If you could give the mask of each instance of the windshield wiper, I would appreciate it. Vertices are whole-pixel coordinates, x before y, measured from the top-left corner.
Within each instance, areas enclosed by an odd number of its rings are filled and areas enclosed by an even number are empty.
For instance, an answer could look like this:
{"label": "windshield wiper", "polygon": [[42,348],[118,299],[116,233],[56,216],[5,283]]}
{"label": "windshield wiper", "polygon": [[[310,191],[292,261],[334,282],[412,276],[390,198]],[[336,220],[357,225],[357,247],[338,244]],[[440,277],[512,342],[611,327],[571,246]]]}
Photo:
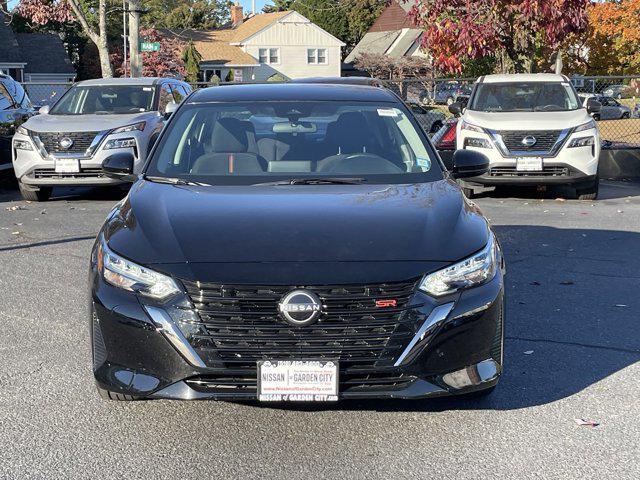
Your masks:
{"label": "windshield wiper", "polygon": [[176,185],[199,186],[212,186],[209,184],[200,182],[196,182],[180,178],[170,177],[149,176],[145,176],[144,179],[157,183],[162,183]]}
{"label": "windshield wiper", "polygon": [[355,177],[351,178],[337,177],[320,177],[316,178],[296,178],[271,182],[259,183],[253,185],[256,186],[267,186],[290,185],[312,185],[335,184],[359,184],[367,181],[363,178]]}

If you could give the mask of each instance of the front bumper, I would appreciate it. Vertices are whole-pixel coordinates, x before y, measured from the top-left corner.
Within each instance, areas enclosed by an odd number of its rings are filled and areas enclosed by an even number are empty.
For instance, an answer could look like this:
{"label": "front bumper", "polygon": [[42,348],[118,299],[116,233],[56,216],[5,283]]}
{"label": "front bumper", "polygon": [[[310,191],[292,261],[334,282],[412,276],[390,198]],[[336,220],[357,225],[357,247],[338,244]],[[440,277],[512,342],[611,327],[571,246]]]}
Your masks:
{"label": "front bumper", "polygon": [[[195,360],[188,350],[192,346],[185,338],[190,327],[188,323],[196,315],[191,304],[183,299],[173,300],[168,305],[154,305],[107,284],[92,269],[91,320],[94,372],[97,385],[104,389],[141,398],[249,400],[256,400],[256,372],[214,360],[217,353],[192,349],[198,356]],[[405,319],[410,317],[416,340],[407,352],[411,338],[406,339],[399,355],[389,363],[376,365],[363,372],[340,362],[339,398],[398,398],[407,399],[462,394],[491,387],[496,384],[502,371],[504,318],[504,291],[502,274],[498,273],[493,280],[481,286],[438,300],[418,292],[414,293],[410,305],[403,313]],[[149,313],[162,311],[179,331],[172,337]],[[447,314],[441,319],[432,314],[444,306]],[[313,360],[313,355],[301,353],[301,357]]]}
{"label": "front bumper", "polygon": [[[80,154],[75,155],[49,154],[38,145],[33,138],[27,135],[15,134],[13,138],[12,149],[12,156],[13,166],[16,177],[21,183],[32,186],[50,186],[115,185],[123,183],[119,180],[107,177],[102,170],[102,164],[105,159],[112,154],[125,152],[132,153],[136,159],[136,171],[142,167],[141,153],[144,149],[146,139],[137,137],[137,133],[128,133],[109,135],[102,140],[93,154],[85,156]],[[79,160],[80,172],[68,173],[56,172],[55,165],[56,158],[74,158]],[[103,149],[105,140],[113,138],[131,138],[136,138],[136,148]],[[30,143],[32,150],[18,149],[14,146],[16,140]]]}
{"label": "front bumper", "polygon": [[[489,134],[485,133],[464,131],[458,131],[457,148],[464,148],[465,138],[482,138],[488,142],[493,148],[465,147],[468,149],[477,151],[485,155],[489,159],[490,167],[489,172],[481,176],[466,178],[463,183],[470,185],[495,186],[504,185],[566,185],[591,184],[597,177],[599,155],[601,150],[599,133],[595,128],[575,133],[570,133],[556,152],[539,154],[543,161],[543,170],[526,172],[516,170],[517,159],[518,155],[514,154],[505,155]],[[595,145],[569,148],[568,146],[573,139],[592,135],[595,139]],[[538,156],[526,153],[522,156]]]}

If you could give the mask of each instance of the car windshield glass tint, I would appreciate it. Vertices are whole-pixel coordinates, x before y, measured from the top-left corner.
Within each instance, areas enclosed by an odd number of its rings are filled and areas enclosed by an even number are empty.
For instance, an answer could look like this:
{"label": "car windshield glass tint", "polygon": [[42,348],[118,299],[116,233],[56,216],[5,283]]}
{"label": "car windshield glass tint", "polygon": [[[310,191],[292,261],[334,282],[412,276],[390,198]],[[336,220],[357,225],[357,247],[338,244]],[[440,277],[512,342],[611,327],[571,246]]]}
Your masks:
{"label": "car windshield glass tint", "polygon": [[420,182],[442,179],[442,175],[423,134],[405,110],[397,105],[385,104],[322,102],[254,102],[246,104],[239,103],[195,105],[180,109],[167,127],[147,171],[148,176],[163,176],[220,184],[229,183],[252,184],[264,182],[300,179],[354,178],[358,181],[387,183]]}
{"label": "car windshield glass tint", "polygon": [[509,83],[484,83],[478,84],[470,106],[470,110],[493,112],[542,111],[565,111],[579,109],[581,105],[577,96],[569,83],[563,82],[511,82]]}
{"label": "car windshield glass tint", "polygon": [[52,109],[50,114],[67,115],[98,114],[124,114],[142,112],[151,110],[153,105],[154,87],[148,86],[117,85],[119,86],[78,86],[71,88]]}

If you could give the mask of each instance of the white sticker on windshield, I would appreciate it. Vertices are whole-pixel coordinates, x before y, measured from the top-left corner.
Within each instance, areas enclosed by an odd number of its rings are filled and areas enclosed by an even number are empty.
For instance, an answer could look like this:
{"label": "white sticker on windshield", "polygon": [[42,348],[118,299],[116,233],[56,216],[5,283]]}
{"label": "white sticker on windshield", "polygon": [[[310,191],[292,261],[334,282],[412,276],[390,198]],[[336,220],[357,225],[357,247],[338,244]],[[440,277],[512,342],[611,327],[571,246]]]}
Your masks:
{"label": "white sticker on windshield", "polygon": [[380,109],[381,108],[377,109],[378,116],[396,117],[399,115],[399,111],[396,109],[392,108]]}
{"label": "white sticker on windshield", "polygon": [[153,88],[151,87],[143,87],[143,91],[153,91]]}

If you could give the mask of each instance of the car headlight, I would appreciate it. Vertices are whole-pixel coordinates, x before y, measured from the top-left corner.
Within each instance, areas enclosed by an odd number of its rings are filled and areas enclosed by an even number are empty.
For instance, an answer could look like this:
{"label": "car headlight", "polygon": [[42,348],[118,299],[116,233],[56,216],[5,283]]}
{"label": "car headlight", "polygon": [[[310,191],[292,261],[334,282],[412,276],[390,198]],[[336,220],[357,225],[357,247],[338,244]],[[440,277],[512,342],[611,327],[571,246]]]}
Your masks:
{"label": "car headlight", "polygon": [[472,137],[468,137],[464,139],[464,147],[471,147],[484,148],[491,149],[492,147],[488,139],[482,138]]}
{"label": "car headlight", "polygon": [[587,122],[580,125],[574,128],[574,133],[591,129],[593,129],[597,128],[595,121],[592,119]]}
{"label": "car headlight", "polygon": [[122,148],[132,148],[136,147],[136,140],[133,138],[125,138],[123,139],[114,139],[108,140],[105,144],[103,148],[104,150]]}
{"label": "car headlight", "polygon": [[477,132],[484,133],[484,130],[480,127],[469,123],[463,120],[461,122],[461,130],[467,130]]}
{"label": "car headlight", "polygon": [[26,140],[22,140],[14,139],[13,141],[13,145],[15,149],[24,150],[33,150],[33,147],[30,141]]}
{"label": "car headlight", "polygon": [[146,122],[140,122],[138,123],[137,123],[121,127],[114,130],[110,133],[123,133],[135,131],[141,131],[145,130]]}
{"label": "car headlight", "polygon": [[29,136],[29,132],[25,127],[21,126],[20,126],[16,128],[16,133],[19,134]]}
{"label": "car headlight", "polygon": [[498,245],[493,234],[494,233],[490,233],[488,244],[481,251],[462,261],[438,271],[432,273],[425,276],[419,285],[419,289],[433,296],[440,296],[452,293],[458,290],[482,284],[493,279],[499,267],[501,259]]}
{"label": "car headlight", "polygon": [[585,137],[580,137],[572,139],[568,146],[568,148],[582,147],[587,146],[591,146],[595,144],[595,140],[594,136],[587,136]]}
{"label": "car headlight", "polygon": [[181,291],[172,278],[154,271],[123,258],[112,251],[107,247],[105,242],[100,242],[97,251],[97,267],[105,281],[114,286],[128,291],[159,300],[163,300]]}

